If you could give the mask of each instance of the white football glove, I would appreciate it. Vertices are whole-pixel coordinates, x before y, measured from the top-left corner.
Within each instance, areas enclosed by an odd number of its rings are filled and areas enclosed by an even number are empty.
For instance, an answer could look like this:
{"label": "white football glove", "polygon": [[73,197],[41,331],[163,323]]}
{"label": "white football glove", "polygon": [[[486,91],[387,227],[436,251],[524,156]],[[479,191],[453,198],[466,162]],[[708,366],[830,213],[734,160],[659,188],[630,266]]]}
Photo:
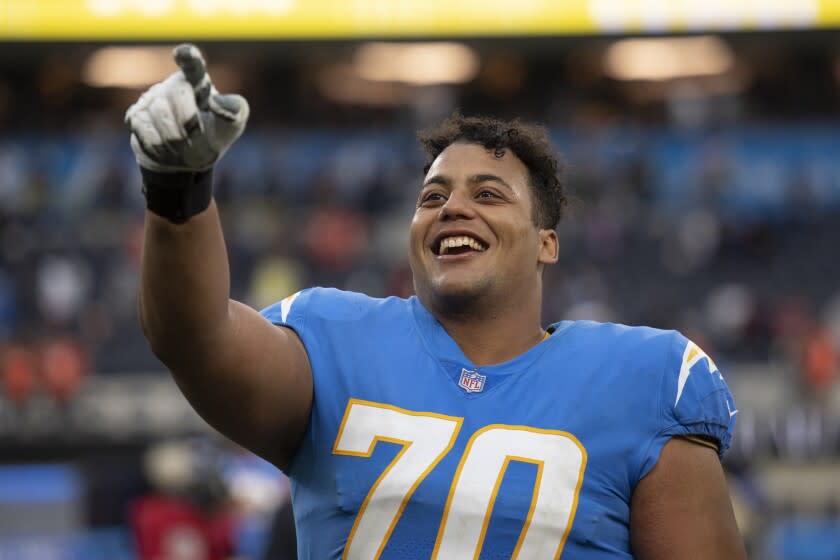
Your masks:
{"label": "white football glove", "polygon": [[161,82],[152,86],[126,112],[125,121],[131,130],[131,146],[141,167],[157,172],[203,171],[211,168],[245,129],[249,113],[248,103],[242,96],[233,94],[221,95],[211,83],[204,60],[198,48],[191,44],[181,44],[173,52],[176,63],[180,69]]}

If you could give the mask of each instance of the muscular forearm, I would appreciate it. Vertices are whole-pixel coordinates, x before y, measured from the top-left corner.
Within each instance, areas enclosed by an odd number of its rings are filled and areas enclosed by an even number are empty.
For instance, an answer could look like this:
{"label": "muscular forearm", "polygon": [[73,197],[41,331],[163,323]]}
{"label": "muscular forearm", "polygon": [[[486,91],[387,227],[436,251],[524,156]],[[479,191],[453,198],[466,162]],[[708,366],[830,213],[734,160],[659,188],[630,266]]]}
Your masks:
{"label": "muscular forearm", "polygon": [[226,250],[216,206],[212,202],[210,207],[183,224],[175,224],[151,212],[146,212],[140,291],[140,320],[145,334],[155,354],[170,367],[194,363],[200,359],[212,359],[213,348],[230,326],[229,315],[229,270]]}

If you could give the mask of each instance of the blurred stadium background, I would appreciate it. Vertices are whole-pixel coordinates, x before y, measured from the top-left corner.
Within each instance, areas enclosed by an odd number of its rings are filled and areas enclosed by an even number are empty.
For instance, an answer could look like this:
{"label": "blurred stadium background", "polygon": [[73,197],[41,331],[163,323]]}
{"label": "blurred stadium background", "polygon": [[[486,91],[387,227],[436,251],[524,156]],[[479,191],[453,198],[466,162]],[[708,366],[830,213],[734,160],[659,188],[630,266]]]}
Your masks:
{"label": "blurred stadium background", "polygon": [[459,108],[465,112],[544,121],[565,158],[574,203],[561,226],[562,257],[548,278],[545,319],[588,318],[680,329],[715,357],[740,404],[736,440],[725,462],[740,525],[754,560],[840,559],[840,393],[837,386],[840,310],[840,0],[492,0],[453,2],[430,0],[0,0],[0,559],[173,560],[286,558],[290,547],[287,486],[280,472],[214,436],[194,414],[146,346],[134,314],[143,203],[122,114],[143,89],[174,71],[171,46],[189,39],[203,47],[218,89],[243,93],[252,103],[251,126],[219,166],[217,189],[230,250],[233,296],[259,308],[310,284],[330,285],[377,295],[411,293],[404,246],[422,164],[412,131]]}

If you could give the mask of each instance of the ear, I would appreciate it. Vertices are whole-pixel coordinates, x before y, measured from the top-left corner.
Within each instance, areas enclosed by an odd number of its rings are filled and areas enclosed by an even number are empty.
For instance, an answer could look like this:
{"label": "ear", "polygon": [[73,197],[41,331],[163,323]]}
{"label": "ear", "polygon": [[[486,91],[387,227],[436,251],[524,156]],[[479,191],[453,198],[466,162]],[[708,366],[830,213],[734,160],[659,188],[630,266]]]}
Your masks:
{"label": "ear", "polygon": [[543,265],[556,263],[559,257],[559,240],[556,231],[552,229],[542,229],[539,231],[540,245],[538,256],[538,263]]}

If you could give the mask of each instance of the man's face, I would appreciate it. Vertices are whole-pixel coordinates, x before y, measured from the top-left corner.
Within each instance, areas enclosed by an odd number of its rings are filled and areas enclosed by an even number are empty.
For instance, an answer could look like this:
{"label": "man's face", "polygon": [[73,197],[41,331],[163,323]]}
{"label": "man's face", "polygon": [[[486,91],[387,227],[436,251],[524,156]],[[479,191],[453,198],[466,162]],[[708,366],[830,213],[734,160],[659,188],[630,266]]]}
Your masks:
{"label": "man's face", "polygon": [[511,150],[505,150],[501,158],[479,144],[455,143],[444,150],[433,163],[424,180],[411,226],[409,258],[417,294],[427,304],[443,300],[470,301],[485,295],[514,296],[517,290],[531,290],[535,288],[541,265],[557,261],[557,237],[553,230],[540,230],[532,221],[532,199],[527,168]]}

